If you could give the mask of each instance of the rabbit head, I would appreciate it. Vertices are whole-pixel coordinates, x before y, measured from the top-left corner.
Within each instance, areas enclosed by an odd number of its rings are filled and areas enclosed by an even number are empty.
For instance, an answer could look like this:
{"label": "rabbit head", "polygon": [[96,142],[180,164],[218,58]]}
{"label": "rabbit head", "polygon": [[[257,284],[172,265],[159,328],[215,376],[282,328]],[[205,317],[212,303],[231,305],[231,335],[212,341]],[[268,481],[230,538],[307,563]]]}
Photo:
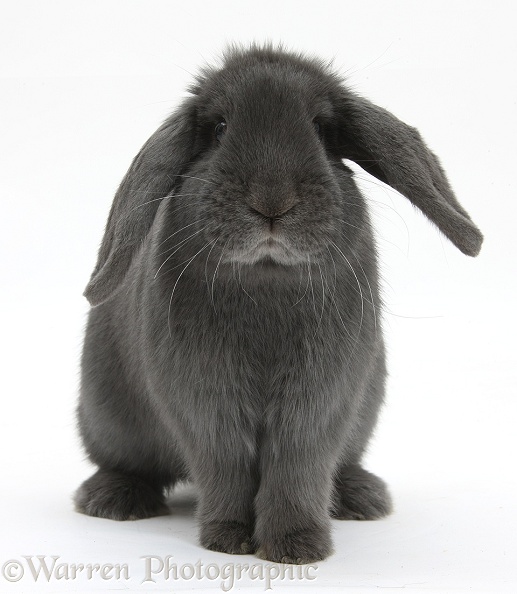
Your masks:
{"label": "rabbit head", "polygon": [[182,227],[194,234],[189,249],[218,249],[221,263],[236,262],[247,265],[260,264],[261,268],[296,265],[321,255],[345,225],[349,244],[366,240],[367,217],[364,204],[343,159],[352,160],[369,173],[393,187],[420,209],[465,255],[477,256],[483,237],[455,197],[436,156],[427,148],[418,132],[386,111],[347,89],[342,80],[322,62],[268,47],[245,50],[230,50],[220,68],[205,68],[190,89],[191,95],[151,137],[134,160],[115,197],[96,267],[84,294],[93,306],[107,299],[122,282],[136,253],[149,233],[159,208],[167,208],[166,225],[157,234],[162,241]]}

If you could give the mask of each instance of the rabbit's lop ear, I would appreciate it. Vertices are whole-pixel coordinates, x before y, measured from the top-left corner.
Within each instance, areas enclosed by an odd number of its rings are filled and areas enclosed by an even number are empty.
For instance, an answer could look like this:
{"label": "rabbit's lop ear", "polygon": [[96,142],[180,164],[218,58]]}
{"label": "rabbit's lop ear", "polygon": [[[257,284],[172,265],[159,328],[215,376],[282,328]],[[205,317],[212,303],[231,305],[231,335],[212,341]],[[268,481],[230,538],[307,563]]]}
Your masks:
{"label": "rabbit's lop ear", "polygon": [[118,287],[123,280],[134,257],[150,229],[162,198],[166,197],[181,180],[181,173],[192,157],[194,146],[193,109],[186,103],[162,125],[147,141],[133,161],[116,193],[107,222],[104,236],[99,251],[97,263],[84,293],[91,305],[98,305],[107,299]]}
{"label": "rabbit's lop ear", "polygon": [[352,93],[347,93],[341,100],[339,116],[339,147],[340,156],[354,161],[368,172],[397,190],[405,196],[427,216],[445,235],[454,245],[466,255],[475,256],[479,253],[483,239],[482,234],[456,199],[438,159],[426,146],[417,130],[403,123],[389,112]]}

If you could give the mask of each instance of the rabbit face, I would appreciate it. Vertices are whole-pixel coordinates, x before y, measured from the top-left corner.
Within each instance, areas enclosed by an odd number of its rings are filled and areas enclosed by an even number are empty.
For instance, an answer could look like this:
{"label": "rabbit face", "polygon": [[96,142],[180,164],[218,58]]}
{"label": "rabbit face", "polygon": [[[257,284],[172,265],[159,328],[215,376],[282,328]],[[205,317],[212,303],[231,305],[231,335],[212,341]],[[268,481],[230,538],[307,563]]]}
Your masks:
{"label": "rabbit face", "polygon": [[[364,226],[364,207],[349,171],[333,153],[333,128],[335,124],[329,81],[319,73],[299,71],[299,76],[284,76],[265,62],[260,68],[237,75],[229,68],[215,73],[196,88],[194,97],[198,156],[176,193],[186,195],[182,224],[189,225],[190,234],[203,227],[196,239],[196,245],[213,244],[216,253],[223,249],[221,263],[294,265],[328,257],[327,247],[330,241],[336,241],[345,228],[348,241],[353,241],[353,235]],[[195,216],[200,222],[198,227],[189,218]],[[171,221],[171,226],[178,226],[178,221]]]}

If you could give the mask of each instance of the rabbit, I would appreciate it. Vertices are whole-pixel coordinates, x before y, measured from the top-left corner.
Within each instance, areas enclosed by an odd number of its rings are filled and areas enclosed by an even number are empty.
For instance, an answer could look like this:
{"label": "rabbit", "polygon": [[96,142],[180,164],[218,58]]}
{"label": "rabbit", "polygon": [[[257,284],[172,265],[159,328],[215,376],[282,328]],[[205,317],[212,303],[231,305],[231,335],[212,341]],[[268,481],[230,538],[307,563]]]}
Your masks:
{"label": "rabbit", "polygon": [[252,554],[273,562],[303,564],[316,562],[332,555],[331,519],[374,520],[391,512],[393,502],[385,482],[362,467],[362,457],[374,429],[385,392],[386,366],[382,329],[377,250],[367,205],[345,160],[349,160],[411,200],[464,255],[477,256],[484,237],[456,199],[437,157],[428,149],[418,131],[349,89],[340,75],[325,61],[267,44],[227,49],[219,67],[203,67],[189,89],[190,94],[144,145],[132,163],[115,196],[93,273],[84,293],[91,304],[82,352],[78,423],[85,451],[99,470],[74,493],[78,512],[116,520],[132,520],[167,514],[166,492],[180,481],[192,481],[197,490],[196,514],[203,548],[231,554]]}

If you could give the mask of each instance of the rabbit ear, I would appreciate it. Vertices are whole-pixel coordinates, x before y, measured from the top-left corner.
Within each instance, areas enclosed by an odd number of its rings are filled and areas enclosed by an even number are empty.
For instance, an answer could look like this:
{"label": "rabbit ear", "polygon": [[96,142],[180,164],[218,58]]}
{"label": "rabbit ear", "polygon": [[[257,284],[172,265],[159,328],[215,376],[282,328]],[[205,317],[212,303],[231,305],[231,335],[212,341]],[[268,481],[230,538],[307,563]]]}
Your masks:
{"label": "rabbit ear", "polygon": [[483,239],[482,234],[456,199],[443,170],[437,158],[424,143],[418,131],[402,122],[386,110],[350,93],[344,97],[340,107],[339,120],[339,148],[340,156],[354,161],[368,172],[397,190],[405,196],[427,216],[445,235],[454,245],[466,255],[475,256],[479,253]]}
{"label": "rabbit ear", "polygon": [[84,293],[91,305],[97,305],[104,301],[116,290],[124,278],[134,257],[150,229],[162,198],[168,195],[181,180],[180,175],[185,165],[191,160],[194,149],[194,140],[193,109],[187,104],[166,120],[162,126],[147,141],[133,161],[117,191],[113,202],[100,248],[97,263]]}

